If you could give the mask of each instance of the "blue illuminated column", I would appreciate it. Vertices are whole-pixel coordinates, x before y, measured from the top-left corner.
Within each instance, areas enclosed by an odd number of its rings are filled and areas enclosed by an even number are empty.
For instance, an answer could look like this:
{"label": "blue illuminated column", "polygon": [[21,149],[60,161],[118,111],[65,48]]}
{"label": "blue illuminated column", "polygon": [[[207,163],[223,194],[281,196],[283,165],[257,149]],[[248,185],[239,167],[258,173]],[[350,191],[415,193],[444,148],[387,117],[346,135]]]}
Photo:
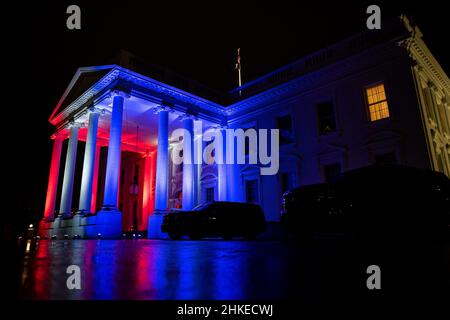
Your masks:
{"label": "blue illuminated column", "polygon": [[62,190],[60,208],[60,213],[65,217],[70,217],[71,213],[73,192],[74,176],[75,169],[77,148],[78,142],[78,137],[80,125],[79,123],[71,123],[70,128],[70,133],[66,157],[64,173]]}
{"label": "blue illuminated column", "polygon": [[94,109],[96,108],[91,108],[90,110],[87,136],[85,150],[80,194],[79,211],[89,212],[91,207],[92,193],[92,189],[94,174],[94,167],[96,151],[96,147],[97,133],[99,117],[99,112]]}
{"label": "blue illuminated column", "polygon": [[112,113],[110,123],[110,131],[108,147],[108,152],[106,168],[105,181],[104,197],[102,209],[95,215],[95,229],[85,229],[88,231],[84,234],[89,238],[95,237],[106,238],[119,238],[122,234],[122,215],[117,206],[119,182],[121,154],[121,144],[122,124],[124,105],[124,100],[129,96],[125,93],[120,91],[111,92],[113,97]]}
{"label": "blue illuminated column", "polygon": [[227,182],[226,184],[227,177],[227,173],[225,161],[226,161],[226,144],[225,129],[221,127],[216,130],[216,137],[214,141],[215,145],[215,157],[217,165],[218,175],[218,201],[227,201]]}
{"label": "blue illuminated column", "polygon": [[125,94],[119,91],[115,91],[113,94],[113,102],[111,119],[110,124],[110,132],[108,148],[107,162],[105,180],[105,187],[104,194],[103,209],[112,210],[117,210],[118,191],[120,170],[121,152],[121,144],[122,124]]}
{"label": "blue illuminated column", "polygon": [[164,106],[160,106],[154,110],[158,115],[159,119],[158,136],[158,142],[156,160],[156,173],[155,196],[154,213],[149,215],[148,224],[147,237],[150,239],[158,239],[167,238],[167,234],[161,232],[161,226],[163,219],[163,213],[167,212],[168,202],[168,176],[169,160],[168,156],[169,150],[168,122],[169,108]]}
{"label": "blue illuminated column", "polygon": [[168,157],[168,109],[160,106],[159,111],[158,143],[157,152],[156,177],[155,199],[155,203],[154,210],[156,214],[166,212],[168,205],[168,164],[169,166]]}
{"label": "blue illuminated column", "polygon": [[202,171],[203,141],[202,131],[203,131],[202,125],[202,121],[194,121],[194,206],[200,204],[201,200],[201,187],[200,180]]}
{"label": "blue illuminated column", "polygon": [[193,121],[192,117],[186,116],[183,120],[183,126],[185,134],[183,138],[183,166],[182,189],[182,210],[191,210],[194,206],[194,197],[195,199],[194,190],[194,166],[193,162],[194,150],[194,138]]}

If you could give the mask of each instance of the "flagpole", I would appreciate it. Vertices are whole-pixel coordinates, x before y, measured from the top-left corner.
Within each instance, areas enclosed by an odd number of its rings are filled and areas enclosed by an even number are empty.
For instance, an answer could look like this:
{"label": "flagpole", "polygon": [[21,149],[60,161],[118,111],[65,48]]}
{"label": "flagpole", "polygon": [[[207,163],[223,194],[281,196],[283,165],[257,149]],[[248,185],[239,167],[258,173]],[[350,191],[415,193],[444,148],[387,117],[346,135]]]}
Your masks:
{"label": "flagpole", "polygon": [[[238,71],[238,75],[239,81],[238,79],[239,83],[239,88],[240,88],[242,84],[241,79],[241,70],[239,67]],[[239,96],[243,95],[242,94],[242,92],[240,89],[239,91]]]}
{"label": "flagpole", "polygon": [[240,88],[242,86],[241,71],[241,67],[239,64],[238,73],[238,82]]}
{"label": "flagpole", "polygon": [[[240,53],[240,48],[238,48],[237,51],[237,61],[236,68],[238,71],[238,83],[239,89],[242,85],[241,70]],[[239,95],[240,97],[242,93],[240,89],[239,91]]]}

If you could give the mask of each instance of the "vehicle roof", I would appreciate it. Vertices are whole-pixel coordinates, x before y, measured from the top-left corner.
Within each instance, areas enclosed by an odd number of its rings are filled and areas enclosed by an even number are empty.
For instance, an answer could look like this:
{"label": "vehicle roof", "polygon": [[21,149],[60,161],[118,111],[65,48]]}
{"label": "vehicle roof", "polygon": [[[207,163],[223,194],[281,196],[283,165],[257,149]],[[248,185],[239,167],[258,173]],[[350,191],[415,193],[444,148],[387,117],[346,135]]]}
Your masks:
{"label": "vehicle roof", "polygon": [[383,179],[387,177],[400,177],[414,180],[418,178],[425,179],[436,179],[440,181],[444,181],[450,184],[450,179],[443,173],[426,169],[403,165],[373,165],[369,166],[363,167],[360,168],[343,172],[342,174],[333,181],[326,183],[321,183],[301,186],[290,190],[288,192],[301,193],[314,192],[331,185],[349,180],[368,179]]}
{"label": "vehicle roof", "polygon": [[402,165],[373,165],[364,167],[344,172],[337,180],[349,178],[364,178],[368,176],[381,177],[384,175],[392,175],[410,177],[431,177],[444,178],[448,179],[443,173],[425,169],[414,167]]}

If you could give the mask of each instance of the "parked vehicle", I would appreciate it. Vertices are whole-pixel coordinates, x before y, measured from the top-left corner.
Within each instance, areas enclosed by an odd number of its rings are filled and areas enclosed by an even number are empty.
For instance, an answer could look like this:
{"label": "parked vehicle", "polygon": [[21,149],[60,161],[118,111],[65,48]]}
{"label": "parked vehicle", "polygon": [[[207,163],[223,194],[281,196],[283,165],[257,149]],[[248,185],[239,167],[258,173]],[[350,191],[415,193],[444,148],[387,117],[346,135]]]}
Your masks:
{"label": "parked vehicle", "polygon": [[266,228],[265,218],[262,210],[259,206],[255,204],[232,202],[218,202],[213,202],[202,204],[196,207],[191,211],[182,211],[169,213],[164,216],[161,231],[167,233],[171,239],[179,239],[183,236],[187,235],[191,239],[200,239],[204,237],[215,236],[219,236],[225,239],[230,239],[236,236],[241,236],[247,239],[252,239],[256,237],[258,233],[264,232]]}
{"label": "parked vehicle", "polygon": [[332,232],[352,234],[360,238],[413,237],[432,237],[439,236],[447,232],[450,221],[450,180],[442,173],[404,166],[380,166],[376,165],[346,172],[335,181],[330,183],[301,187],[287,192],[283,195],[282,222],[288,231],[293,231],[301,237],[308,237],[315,232]]}

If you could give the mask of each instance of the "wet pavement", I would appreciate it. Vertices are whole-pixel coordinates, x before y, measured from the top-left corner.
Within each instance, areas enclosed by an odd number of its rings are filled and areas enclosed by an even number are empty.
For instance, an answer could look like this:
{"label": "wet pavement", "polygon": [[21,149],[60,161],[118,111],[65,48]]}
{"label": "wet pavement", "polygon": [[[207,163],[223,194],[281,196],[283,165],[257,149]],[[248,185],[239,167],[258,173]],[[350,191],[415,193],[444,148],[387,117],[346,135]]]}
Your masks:
{"label": "wet pavement", "polygon": [[[448,244],[387,246],[382,249],[329,241],[310,244],[301,244],[293,240],[239,241],[205,240],[199,241],[141,240],[43,240],[22,257],[19,290],[19,299],[220,299],[300,299],[304,302],[338,298],[343,299],[368,298],[379,296],[394,297],[398,295],[440,295],[449,288],[450,252]],[[382,291],[368,290],[366,286],[367,275],[366,270],[370,264],[377,264],[381,269]],[[66,283],[68,276],[66,270],[69,265],[79,265],[81,273],[81,290],[68,290]]]}

